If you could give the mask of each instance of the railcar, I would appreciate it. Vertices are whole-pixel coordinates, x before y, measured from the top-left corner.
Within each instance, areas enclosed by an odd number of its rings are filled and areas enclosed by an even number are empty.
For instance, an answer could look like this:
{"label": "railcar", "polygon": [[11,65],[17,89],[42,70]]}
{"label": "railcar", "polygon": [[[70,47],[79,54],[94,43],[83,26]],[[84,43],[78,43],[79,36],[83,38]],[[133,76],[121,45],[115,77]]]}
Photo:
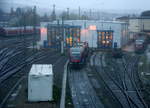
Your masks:
{"label": "railcar", "polygon": [[[24,30],[24,27],[8,27],[0,28],[0,36],[5,37],[12,37],[22,35],[29,35],[34,34],[34,28],[30,26],[27,26]],[[35,30],[37,34],[40,34],[40,28],[38,27],[36,27]]]}
{"label": "railcar", "polygon": [[69,55],[69,63],[71,66],[72,67],[79,67],[83,66],[86,62],[86,61],[88,54],[88,49],[86,47],[82,46],[77,46],[79,47],[74,47],[70,48]]}
{"label": "railcar", "polygon": [[135,53],[143,53],[146,47],[146,41],[144,37],[141,37],[135,40]]}

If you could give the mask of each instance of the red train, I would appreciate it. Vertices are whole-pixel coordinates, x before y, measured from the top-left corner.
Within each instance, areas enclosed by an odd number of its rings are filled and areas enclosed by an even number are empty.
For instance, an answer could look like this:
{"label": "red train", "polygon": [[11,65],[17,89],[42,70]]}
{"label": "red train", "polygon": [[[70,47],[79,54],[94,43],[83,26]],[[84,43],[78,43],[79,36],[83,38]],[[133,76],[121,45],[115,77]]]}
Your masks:
{"label": "red train", "polygon": [[[24,27],[4,27],[2,28],[1,26],[0,31],[0,36],[5,37],[10,37],[22,35],[29,35],[34,34],[34,28],[30,26],[27,26],[24,31]],[[40,34],[40,27],[36,27],[35,29],[37,34]]]}
{"label": "red train", "polygon": [[80,46],[78,46],[70,48],[69,55],[69,62],[71,66],[78,66],[78,67],[86,63],[86,59],[88,56],[88,52],[89,50],[87,42],[86,44],[85,42],[82,46],[80,43]]}

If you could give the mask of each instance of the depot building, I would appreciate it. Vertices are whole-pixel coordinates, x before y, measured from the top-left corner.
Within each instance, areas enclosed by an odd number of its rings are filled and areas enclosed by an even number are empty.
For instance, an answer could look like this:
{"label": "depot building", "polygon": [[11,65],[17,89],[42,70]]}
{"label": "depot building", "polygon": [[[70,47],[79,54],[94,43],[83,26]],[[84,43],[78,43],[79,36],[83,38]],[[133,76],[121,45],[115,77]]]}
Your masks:
{"label": "depot building", "polygon": [[[128,24],[124,22],[114,21],[102,21],[84,20],[65,20],[64,23],[65,24],[72,26],[80,26],[80,34],[79,32],[80,37],[80,41],[85,41],[89,43],[89,47],[94,48],[113,48],[115,47],[120,48],[124,46],[128,43],[129,39],[128,30]],[[55,24],[59,23],[56,21],[52,21],[54,22],[47,22],[47,24],[45,23],[46,25],[51,24]],[[103,40],[100,41],[100,37],[101,35]],[[102,36],[101,33],[105,35]]]}

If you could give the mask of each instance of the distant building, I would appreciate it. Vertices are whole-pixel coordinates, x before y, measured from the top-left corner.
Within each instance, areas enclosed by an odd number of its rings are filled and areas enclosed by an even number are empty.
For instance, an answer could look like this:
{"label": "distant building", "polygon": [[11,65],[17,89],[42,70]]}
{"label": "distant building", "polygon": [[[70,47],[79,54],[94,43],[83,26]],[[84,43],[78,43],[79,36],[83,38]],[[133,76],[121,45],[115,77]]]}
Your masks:
{"label": "distant building", "polygon": [[116,18],[116,21],[124,22],[128,24],[129,22],[129,16],[124,16]]}
{"label": "distant building", "polygon": [[140,32],[140,22],[139,18],[130,18],[129,21],[129,32],[136,33]]}
{"label": "distant building", "polygon": [[150,32],[150,16],[148,17],[142,17],[130,18],[129,21],[129,31],[132,32],[136,33],[143,32]]}
{"label": "distant building", "polygon": [[137,37],[138,35],[142,33],[143,34],[149,33],[148,34],[150,33],[150,11],[145,11],[141,13],[141,16],[137,17],[133,17],[129,18],[129,28],[128,26],[130,34],[130,38],[134,38],[133,39]]}
{"label": "distant building", "polygon": [[129,25],[128,29],[129,27],[130,39],[134,39],[138,37],[136,36],[139,36],[139,34],[149,34],[150,32],[150,16],[145,16],[147,17],[143,16],[139,16],[141,17],[130,18],[129,21]]}

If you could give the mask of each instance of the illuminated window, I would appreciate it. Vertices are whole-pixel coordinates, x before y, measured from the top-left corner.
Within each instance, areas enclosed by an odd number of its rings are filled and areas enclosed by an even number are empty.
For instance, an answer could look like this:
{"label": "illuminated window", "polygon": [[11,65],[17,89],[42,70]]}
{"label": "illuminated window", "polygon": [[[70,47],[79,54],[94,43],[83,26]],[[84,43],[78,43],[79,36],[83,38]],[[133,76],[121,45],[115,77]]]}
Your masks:
{"label": "illuminated window", "polygon": [[101,39],[101,36],[98,36],[99,40]]}
{"label": "illuminated window", "polygon": [[70,37],[70,42],[72,42],[72,37]]}
{"label": "illuminated window", "polygon": [[112,34],[109,38],[112,40]]}
{"label": "illuminated window", "polygon": [[107,41],[107,44],[109,44],[109,41]]}
{"label": "illuminated window", "polygon": [[89,30],[96,30],[97,29],[95,25],[90,25],[89,28]]}
{"label": "illuminated window", "polygon": [[67,44],[69,44],[69,38],[66,38]]}
{"label": "illuminated window", "polygon": [[108,39],[108,36],[106,36],[106,39]]}
{"label": "illuminated window", "polygon": [[98,35],[101,35],[101,32],[99,32]]}
{"label": "illuminated window", "polygon": [[102,39],[104,39],[104,36],[102,36]]}
{"label": "illuminated window", "polygon": [[104,36],[104,32],[102,32],[102,36]]}
{"label": "illuminated window", "polygon": [[104,44],[107,42],[103,41],[101,42]]}

